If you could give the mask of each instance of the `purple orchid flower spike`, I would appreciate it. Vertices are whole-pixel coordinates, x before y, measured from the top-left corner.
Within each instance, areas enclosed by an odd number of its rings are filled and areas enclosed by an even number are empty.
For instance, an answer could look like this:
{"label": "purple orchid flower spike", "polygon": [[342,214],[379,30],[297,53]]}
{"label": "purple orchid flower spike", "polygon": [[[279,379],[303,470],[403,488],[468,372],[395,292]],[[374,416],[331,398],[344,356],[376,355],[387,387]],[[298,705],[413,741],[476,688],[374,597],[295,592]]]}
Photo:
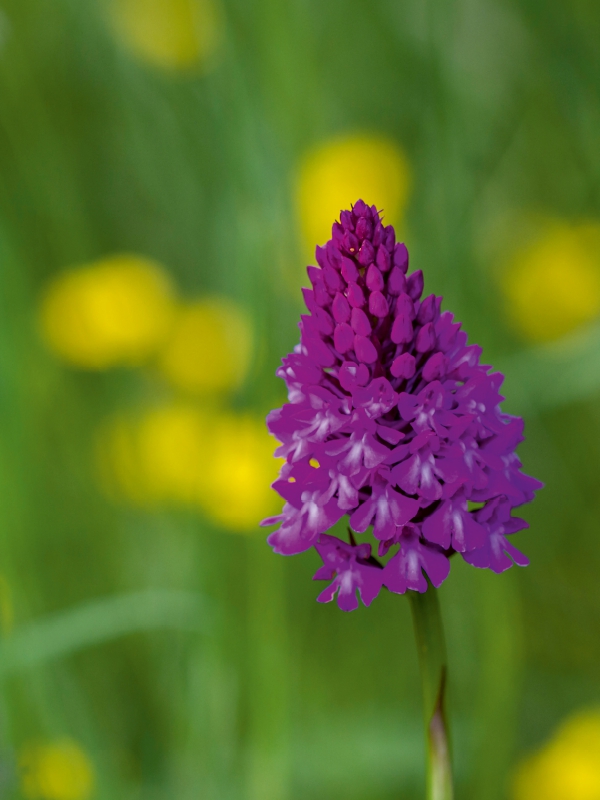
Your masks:
{"label": "purple orchid flower spike", "polygon": [[[528,561],[506,538],[527,525],[511,515],[512,509],[532,500],[542,483],[520,472],[521,464],[513,450],[522,438],[523,421],[500,411],[502,375],[479,363],[481,348],[467,344],[467,337],[449,311],[441,311],[442,298],[430,295],[422,299],[423,277],[421,270],[407,275],[409,258],[406,246],[396,242],[393,226],[384,226],[377,208],[359,201],[333,225],[332,238],[315,252],[319,267],[307,268],[313,289],[303,291],[308,314],[302,316],[300,343],[277,372],[287,384],[289,403],[269,414],[268,430],[282,443],[276,454],[287,460],[275,488],[287,502],[281,515],[263,522],[280,526],[267,539],[277,554],[292,555],[315,546],[326,566],[316,575],[330,580],[333,561],[339,607],[350,611],[358,605],[347,596],[358,592],[368,605],[376,585],[400,594],[409,589],[425,592],[429,581],[437,587],[449,573],[448,557],[457,552],[470,564],[499,572]],[[322,535],[347,513],[353,530],[363,533],[372,524],[375,538],[386,545],[378,553],[396,550],[376,580],[360,583],[369,571],[358,548]],[[335,596],[330,586],[318,599],[322,602]],[[468,501],[485,504],[478,511],[469,511]]]}
{"label": "purple orchid flower spike", "polygon": [[[312,289],[302,290],[308,313],[300,318],[300,342],[277,372],[287,385],[289,402],[269,414],[266,425],[281,445],[275,453],[286,461],[273,487],[286,501],[281,515],[262,521],[264,525],[279,524],[267,540],[277,554],[292,555],[315,547],[324,563],[313,578],[331,582],[319,595],[318,602],[336,601],[344,612],[371,604],[382,588],[410,597],[421,668],[427,741],[427,800],[454,800],[445,701],[447,667],[442,621],[436,590],[450,573],[450,557],[457,552],[468,564],[500,573],[514,565],[527,566],[528,560],[508,539],[528,524],[512,514],[512,509],[531,501],[542,483],[522,473],[515,448],[523,438],[523,420],[500,411],[502,375],[479,363],[481,347],[467,344],[467,337],[450,312],[441,310],[442,297],[423,296],[423,276],[420,270],[408,274],[409,257],[406,245],[396,242],[393,226],[384,226],[378,209],[359,200],[351,210],[342,211],[325,246],[316,248],[317,266],[307,267]],[[349,543],[325,533],[346,514],[350,517]],[[353,532],[364,534],[370,527],[378,547],[378,559],[371,555],[371,543],[356,543]]]}
{"label": "purple orchid flower spike", "polygon": [[337,591],[338,597],[338,606],[346,612],[358,608],[357,591],[366,606],[370,605],[381,589],[383,572],[381,566],[371,555],[371,545],[367,543],[358,545],[353,541],[347,544],[335,537],[323,533],[319,538],[315,546],[324,563],[314,576],[313,580],[330,580],[334,581],[317,597],[319,602],[331,602]]}

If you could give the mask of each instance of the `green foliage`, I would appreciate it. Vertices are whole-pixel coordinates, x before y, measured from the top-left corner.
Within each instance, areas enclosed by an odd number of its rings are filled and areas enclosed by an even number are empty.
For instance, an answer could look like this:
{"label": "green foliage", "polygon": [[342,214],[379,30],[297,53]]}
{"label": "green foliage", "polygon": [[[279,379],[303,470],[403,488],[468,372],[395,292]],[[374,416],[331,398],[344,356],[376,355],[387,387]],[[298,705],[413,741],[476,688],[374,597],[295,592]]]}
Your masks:
{"label": "green foliage", "polygon": [[526,469],[548,484],[526,515],[532,529],[516,537],[533,564],[500,577],[471,569],[453,559],[452,574],[439,593],[447,629],[458,797],[497,800],[508,796],[507,782],[517,758],[540,743],[569,710],[600,701],[599,481],[600,435],[600,342],[594,326],[551,345],[529,347],[510,327],[501,290],[502,267],[520,220],[531,213],[576,220],[600,217],[600,77],[597,54],[600,7],[584,0],[332,1],[225,0],[220,11],[223,38],[210,69],[173,72],[138,60],[112,35],[101,0],[4,0],[0,15],[0,575],[0,794],[20,799],[17,756],[27,741],[72,737],[88,753],[96,773],[95,798],[294,800],[419,798],[423,791],[419,680],[407,600],[388,595],[350,615],[315,603],[314,555],[287,560],[271,555],[262,537],[222,532],[197,513],[134,511],[102,495],[91,456],[97,427],[113,412],[158,401],[168,392],[151,370],[84,372],[67,367],[44,348],[36,311],[47,281],[63,268],[117,252],[136,252],[165,264],[184,298],[220,293],[242,304],[251,314],[258,344],[253,369],[230,405],[259,414],[280,402],[282,391],[273,373],[279,360],[296,342],[304,248],[294,205],[294,183],[304,152],[325,139],[355,130],[384,134],[402,145],[412,166],[413,188],[404,230],[413,262],[484,349],[484,360],[506,370],[507,410],[525,414],[528,439],[520,451]]}

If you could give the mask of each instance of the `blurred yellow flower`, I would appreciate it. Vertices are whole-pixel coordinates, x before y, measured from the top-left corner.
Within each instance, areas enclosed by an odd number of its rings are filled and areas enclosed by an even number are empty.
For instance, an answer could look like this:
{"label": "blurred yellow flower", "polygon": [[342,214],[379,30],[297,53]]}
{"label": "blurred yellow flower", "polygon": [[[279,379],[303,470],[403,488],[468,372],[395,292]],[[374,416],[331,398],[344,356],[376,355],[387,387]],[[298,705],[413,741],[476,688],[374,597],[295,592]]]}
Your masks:
{"label": "blurred yellow flower", "polygon": [[411,184],[409,164],[403,150],[393,141],[377,135],[356,134],[334,139],[323,143],[307,154],[300,168],[296,194],[297,203],[303,234],[308,247],[312,250],[316,244],[322,244],[330,238],[332,222],[339,218],[340,210],[351,207],[359,198],[384,210],[386,223],[397,224],[401,222],[407,203]]}
{"label": "blurred yellow flower", "polygon": [[21,774],[21,788],[24,796],[33,800],[87,800],[91,797],[95,782],[94,769],[89,757],[76,742],[66,738],[50,743],[31,743],[25,746],[20,754],[19,763]]}
{"label": "blurred yellow flower", "polygon": [[206,65],[217,49],[221,38],[221,19],[215,0],[109,0],[109,14],[114,31],[125,47],[141,60],[168,70],[185,70],[201,65]]}
{"label": "blurred yellow flower", "polygon": [[583,711],[572,716],[559,728],[551,740],[537,753],[523,761],[515,774],[513,786],[513,800],[600,800],[600,711]]}
{"label": "blurred yellow flower", "polygon": [[47,344],[55,353],[71,364],[86,369],[99,370],[122,364],[134,365],[142,362],[155,352],[167,336],[173,317],[174,303],[171,285],[165,272],[155,263],[136,255],[117,255],[64,272],[53,279],[42,298],[40,314],[42,333]]}
{"label": "blurred yellow flower", "polygon": [[200,510],[222,527],[238,532],[256,530],[261,519],[277,512],[281,506],[277,496],[270,486],[277,476],[280,461],[272,456],[278,442],[268,435],[263,421],[246,415],[226,414],[199,409],[191,405],[175,404],[147,411],[137,421],[117,416],[99,433],[97,454],[103,487],[111,497],[124,499],[140,507],[185,507]]}
{"label": "blurred yellow flower", "polygon": [[141,419],[138,430],[138,453],[143,476],[149,496],[184,504],[192,504],[197,500],[198,486],[202,479],[206,461],[206,441],[209,422],[206,415],[199,410],[190,406],[175,405],[156,409],[145,414]]}
{"label": "blurred yellow flower", "polygon": [[228,415],[216,419],[212,431],[209,468],[205,472],[201,487],[200,503],[206,514],[224,527],[236,531],[255,531],[260,520],[281,510],[281,501],[270,486],[277,476],[282,460],[272,457],[278,442],[267,433],[264,421],[248,416]]}
{"label": "blurred yellow flower", "polygon": [[121,496],[138,506],[175,505],[189,506],[197,504],[200,483],[206,462],[208,419],[202,411],[190,405],[174,404],[148,410],[137,420],[121,416],[114,418],[100,431],[97,450],[103,486],[112,496]]}
{"label": "blurred yellow flower", "polygon": [[509,265],[505,275],[504,286],[509,305],[508,312],[515,325],[525,337],[533,341],[542,342],[556,339],[600,315],[600,223],[572,224],[554,222],[536,239],[525,248],[518,252]]}
{"label": "blurred yellow flower", "polygon": [[199,394],[236,388],[245,378],[249,367],[252,348],[252,329],[249,321],[242,309],[230,301],[220,298],[208,298],[181,308],[175,320],[170,336],[159,357],[159,368],[174,387],[189,392]]}

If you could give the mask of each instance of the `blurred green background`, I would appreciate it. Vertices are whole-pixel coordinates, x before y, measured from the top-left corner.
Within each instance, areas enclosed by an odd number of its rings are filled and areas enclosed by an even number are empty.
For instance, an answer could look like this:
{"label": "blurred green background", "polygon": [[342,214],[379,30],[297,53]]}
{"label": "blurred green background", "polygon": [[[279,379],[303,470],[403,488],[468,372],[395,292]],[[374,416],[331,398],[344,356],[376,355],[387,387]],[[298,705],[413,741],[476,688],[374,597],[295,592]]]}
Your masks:
{"label": "blurred green background", "polygon": [[407,601],[389,594],[349,615],[315,603],[314,553],[288,560],[272,555],[254,521],[271,512],[272,449],[261,420],[285,396],[274,369],[296,342],[304,266],[340,208],[359,197],[383,207],[408,244],[412,263],[484,350],[484,360],[507,372],[505,410],[525,415],[527,440],[519,449],[526,470],[547,484],[526,514],[532,528],[517,537],[532,566],[497,576],[454,562],[441,596],[447,629],[458,797],[482,800],[595,800],[600,794],[600,619],[600,485],[600,7],[591,0],[329,0],[221,0],[2,0],[0,6],[0,797],[49,800],[297,800],[422,798],[424,764],[417,665]]}

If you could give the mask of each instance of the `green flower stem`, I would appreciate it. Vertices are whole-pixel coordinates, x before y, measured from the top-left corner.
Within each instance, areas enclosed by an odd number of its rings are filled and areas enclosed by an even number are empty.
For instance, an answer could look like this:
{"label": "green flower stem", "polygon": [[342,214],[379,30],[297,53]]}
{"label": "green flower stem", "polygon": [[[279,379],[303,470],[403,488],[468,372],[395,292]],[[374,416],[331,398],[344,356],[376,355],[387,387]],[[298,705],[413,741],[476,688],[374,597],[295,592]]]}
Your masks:
{"label": "green flower stem", "polygon": [[453,790],[449,735],[445,707],[447,666],[445,642],[437,590],[430,584],[425,593],[408,592],[411,605],[421,673],[427,752],[427,800],[452,800],[454,795]]}

